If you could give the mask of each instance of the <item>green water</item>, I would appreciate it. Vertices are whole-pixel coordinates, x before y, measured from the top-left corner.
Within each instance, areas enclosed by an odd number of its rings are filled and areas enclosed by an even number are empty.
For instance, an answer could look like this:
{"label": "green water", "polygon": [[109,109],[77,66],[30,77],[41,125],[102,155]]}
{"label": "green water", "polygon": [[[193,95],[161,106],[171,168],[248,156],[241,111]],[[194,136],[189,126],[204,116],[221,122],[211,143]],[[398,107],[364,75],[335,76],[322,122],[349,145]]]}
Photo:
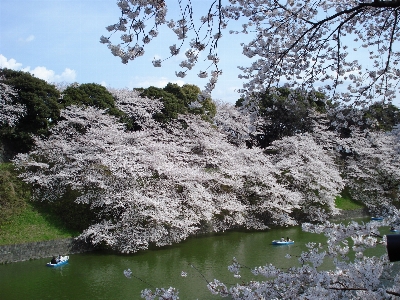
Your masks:
{"label": "green water", "polygon": [[[0,265],[0,300],[32,299],[140,299],[140,291],[146,288],[174,286],[179,289],[180,299],[221,299],[211,294],[206,287],[206,281],[216,278],[228,284],[234,284],[253,279],[262,280],[262,277],[254,277],[249,270],[244,269],[240,279],[234,278],[227,268],[234,257],[245,266],[254,267],[271,263],[282,268],[287,268],[298,264],[296,256],[306,249],[305,245],[308,241],[326,243],[326,238],[322,235],[302,232],[300,227],[273,229],[261,232],[229,232],[207,236],[194,237],[176,245],[142,252],[130,255],[119,255],[96,252],[82,254],[70,255],[70,264],[57,268],[49,268],[45,266],[49,259],[43,259],[4,265]],[[289,237],[295,241],[295,245],[285,246],[271,246],[271,240],[283,237]],[[136,278],[127,279],[123,274],[123,270],[129,268],[140,280]],[[374,250],[380,255],[386,252],[383,246]],[[187,277],[181,277],[182,270],[188,273]],[[290,259],[284,258],[287,253],[291,255]],[[325,267],[329,268],[331,263],[327,262]],[[198,273],[190,264],[196,267]],[[205,276],[205,280],[199,273]]]}

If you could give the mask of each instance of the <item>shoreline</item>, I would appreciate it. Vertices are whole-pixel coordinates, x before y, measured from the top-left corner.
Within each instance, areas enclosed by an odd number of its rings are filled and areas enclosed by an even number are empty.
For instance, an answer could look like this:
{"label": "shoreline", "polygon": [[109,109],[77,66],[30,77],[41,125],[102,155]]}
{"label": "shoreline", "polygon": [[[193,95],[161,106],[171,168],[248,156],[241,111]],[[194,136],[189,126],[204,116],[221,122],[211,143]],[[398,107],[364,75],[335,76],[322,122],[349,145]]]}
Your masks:
{"label": "shoreline", "polygon": [[[0,246],[0,264],[5,264],[52,257],[53,255],[58,254],[65,255],[82,253],[96,250],[96,248],[84,242],[75,240],[75,238],[67,238],[65,239],[61,239],[18,244],[6,245]],[[349,210],[342,210],[340,214],[329,218],[329,221],[337,221],[346,219],[368,217],[370,216],[367,210],[364,207],[363,209]]]}
{"label": "shoreline", "polygon": [[348,210],[341,210],[341,213],[335,216],[332,216],[330,219],[329,217],[329,221],[339,221],[339,220],[355,218],[369,217],[371,216],[366,208],[360,208],[362,209]]}
{"label": "shoreline", "polygon": [[82,253],[92,251],[96,249],[93,246],[83,242],[78,241],[71,237],[71,238],[53,240],[34,242],[18,244],[6,245],[0,246],[0,264],[5,264],[45,258],[49,258],[55,255],[64,255]]}

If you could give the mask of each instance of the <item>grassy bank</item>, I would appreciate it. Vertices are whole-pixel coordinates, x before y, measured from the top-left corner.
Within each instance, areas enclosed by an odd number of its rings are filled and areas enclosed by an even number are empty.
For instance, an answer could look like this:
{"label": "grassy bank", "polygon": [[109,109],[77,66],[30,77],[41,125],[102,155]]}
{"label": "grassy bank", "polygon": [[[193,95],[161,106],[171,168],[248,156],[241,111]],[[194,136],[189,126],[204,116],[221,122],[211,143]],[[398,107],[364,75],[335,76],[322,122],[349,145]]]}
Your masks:
{"label": "grassy bank", "polygon": [[28,203],[23,211],[15,215],[6,223],[0,226],[0,245],[15,244],[30,242],[42,241],[66,238],[77,236],[80,233],[65,228],[62,223],[54,219],[54,217],[46,214],[37,210],[32,204]]}
{"label": "grassy bank", "polygon": [[80,233],[69,229],[53,214],[46,208],[35,204],[30,201],[30,188],[20,180],[13,169],[12,164],[3,162],[0,166],[0,245],[15,244],[29,242],[43,241],[77,236]]}
{"label": "grassy bank", "polygon": [[354,210],[364,208],[364,205],[361,203],[353,200],[350,195],[350,194],[346,187],[342,192],[341,195],[336,197],[335,202],[336,207],[343,210]]}

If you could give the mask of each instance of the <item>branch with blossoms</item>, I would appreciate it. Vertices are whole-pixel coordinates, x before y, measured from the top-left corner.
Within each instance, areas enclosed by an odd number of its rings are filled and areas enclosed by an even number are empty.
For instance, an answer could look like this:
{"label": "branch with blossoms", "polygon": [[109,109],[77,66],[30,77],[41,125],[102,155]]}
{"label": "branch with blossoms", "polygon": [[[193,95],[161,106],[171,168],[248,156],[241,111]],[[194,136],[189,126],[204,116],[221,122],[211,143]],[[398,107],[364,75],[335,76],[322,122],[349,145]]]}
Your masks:
{"label": "branch with blossoms", "polygon": [[154,293],[152,290],[148,289],[142,290],[141,294],[141,298],[143,298],[147,300],[152,300],[156,299],[161,300],[175,300],[179,299],[179,291],[172,287],[167,288],[169,289],[161,288],[157,288],[153,286],[139,277],[133,274],[131,270],[129,269],[123,271],[125,277],[129,278],[129,279],[133,277],[146,284],[150,286],[154,289]]}
{"label": "branch with blossoms", "polygon": [[[365,0],[361,2],[354,0],[344,2],[335,0],[319,1],[290,0],[285,3],[278,0],[255,1],[251,0],[215,0],[206,9],[204,13],[195,10],[190,0],[183,4],[183,0],[176,1],[179,7],[179,16],[173,20],[166,22],[167,8],[173,6],[173,1],[156,0],[143,2],[122,0],[118,1],[122,15],[118,23],[106,27],[112,34],[108,37],[101,36],[100,42],[107,44],[113,54],[120,57],[124,63],[143,55],[145,45],[158,35],[158,27],[165,24],[172,29],[181,45],[171,45],[168,59],[178,54],[188,39],[190,48],[185,54],[187,58],[178,65],[184,69],[175,73],[179,77],[184,77],[197,63],[201,52],[208,51],[207,59],[212,63],[197,75],[202,78],[212,75],[204,90],[204,96],[208,97],[222,73],[218,66],[220,58],[217,53],[219,42],[222,36],[222,31],[232,24],[232,29],[237,29],[236,23],[243,18],[242,30],[230,30],[230,33],[254,33],[254,39],[247,44],[242,44],[244,55],[250,58],[259,57],[248,67],[238,66],[244,72],[238,77],[247,80],[240,91],[246,96],[283,84],[304,89],[314,89],[317,85],[322,90],[330,93],[333,98],[360,104],[366,101],[379,100],[392,101],[396,95],[400,74],[397,64],[398,51],[394,50],[399,39],[397,16],[400,5],[398,1]],[[370,63],[366,62],[364,67],[357,59],[359,49],[367,49]],[[110,38],[118,31],[122,31],[121,42],[112,45]],[[153,64],[159,68],[163,60],[155,58]],[[145,31],[145,24],[154,22],[149,31]],[[338,87],[347,84],[347,91]],[[196,25],[196,14],[201,21]],[[215,70],[207,71],[212,65]],[[352,36],[353,42],[347,39]],[[354,46],[351,53],[350,46]]]}
{"label": "branch with blossoms", "polygon": [[351,194],[352,199],[363,202],[373,214],[385,215],[386,214],[392,214],[397,210],[392,206],[399,198],[399,191],[398,186],[400,182],[400,162],[397,149],[398,143],[395,133],[389,133],[382,135],[375,132],[362,131],[353,128],[351,139],[342,140],[343,144],[346,148],[351,149],[355,153],[350,157],[346,158],[344,167],[346,171],[343,173]]}
{"label": "branch with blossoms", "polygon": [[[343,291],[368,291],[367,289],[363,288],[350,288],[346,287],[340,288],[331,287],[330,289],[332,290]],[[386,290],[385,292],[390,295],[398,296],[399,298],[400,294],[400,293],[389,291],[391,290]]]}
{"label": "branch with blossoms", "polygon": [[[166,16],[168,9],[166,1],[162,0],[147,1],[144,5],[142,1],[133,1],[119,0],[117,4],[121,10],[122,16],[117,23],[106,27],[111,34],[107,37],[101,35],[100,42],[107,45],[113,55],[120,57],[124,64],[137,58],[144,55],[145,51],[145,45],[150,43],[159,33],[159,26],[165,24],[175,33],[180,45],[173,44],[169,47],[170,51],[170,56],[164,59],[154,59],[152,63],[156,67],[161,67],[162,62],[178,55],[181,51],[186,41],[192,32],[193,36],[190,40],[189,44],[190,48],[185,52],[186,59],[182,61],[179,65],[183,70],[175,73],[177,77],[185,78],[187,72],[195,66],[199,58],[199,54],[203,51],[208,50],[207,60],[211,62],[204,71],[200,71],[198,75],[201,79],[208,77],[209,73],[208,69],[214,66],[216,69],[210,72],[212,76],[208,83],[204,94],[204,98],[210,98],[209,94],[214,87],[218,77],[222,72],[218,67],[219,58],[217,52],[218,42],[222,35],[222,29],[226,27],[225,17],[221,9],[222,5],[222,0],[216,0],[209,7],[206,14],[200,18],[200,25],[196,26],[192,2],[188,0],[186,5],[182,0],[177,1],[179,8],[179,17],[175,20],[166,21]],[[112,36],[119,31],[124,33],[120,36],[121,41],[116,44],[111,43]],[[145,30],[146,24],[150,23],[152,19],[153,23],[149,31]]]}
{"label": "branch with blossoms", "polygon": [[[246,78],[250,80],[242,91],[247,92],[255,88],[263,90],[283,81],[291,86],[312,87],[318,82],[331,81],[333,85],[329,83],[322,87],[326,91],[333,90],[333,96],[345,101],[354,100],[370,100],[379,96],[389,101],[394,97],[393,89],[400,73],[396,68],[397,62],[392,58],[393,52],[392,44],[397,41],[398,37],[390,33],[397,30],[397,10],[400,3],[392,1],[359,2],[351,1],[346,3],[333,1],[319,2],[288,1],[285,6],[276,1],[271,1],[271,6],[256,14],[253,18],[257,20],[256,26],[257,38],[245,46],[249,57],[256,54],[262,58],[247,68],[242,68]],[[347,59],[348,54],[349,42],[341,41],[344,36],[355,35],[355,42],[361,41],[361,47],[371,49],[368,56],[371,60],[375,59],[374,64],[375,71],[365,69],[355,60],[351,61]],[[348,88],[348,92],[335,95],[338,85],[350,81]],[[382,56],[386,52],[387,58],[380,70],[377,59]],[[257,19],[267,22],[272,25],[266,29]],[[318,20],[322,13],[329,16]],[[352,50],[357,52],[357,47]]]}

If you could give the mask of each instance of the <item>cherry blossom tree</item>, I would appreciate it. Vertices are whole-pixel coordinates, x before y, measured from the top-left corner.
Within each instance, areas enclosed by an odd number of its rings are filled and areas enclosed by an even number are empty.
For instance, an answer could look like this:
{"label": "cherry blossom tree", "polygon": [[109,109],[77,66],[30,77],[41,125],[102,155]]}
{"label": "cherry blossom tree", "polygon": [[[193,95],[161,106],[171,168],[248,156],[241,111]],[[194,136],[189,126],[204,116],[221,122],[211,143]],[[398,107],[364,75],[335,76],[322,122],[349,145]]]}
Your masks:
{"label": "cherry blossom tree", "polygon": [[[150,117],[161,109],[160,102],[154,99],[143,99],[135,92],[125,90],[116,94],[118,107],[142,123],[143,130],[131,132],[125,130],[123,125],[102,110],[91,107],[85,109],[72,106],[62,111],[62,118],[52,130],[49,139],[36,138],[36,149],[27,154],[20,154],[14,163],[24,171],[22,178],[36,187],[34,197],[42,200],[55,201],[71,189],[80,195],[74,201],[88,204],[99,213],[97,221],[80,235],[95,245],[103,243],[121,252],[133,252],[147,248],[150,242],[160,246],[177,242],[205,227],[215,231],[221,231],[238,226],[261,229],[266,228],[266,224],[297,224],[290,214],[293,209],[298,207],[300,193],[291,191],[274,178],[273,166],[261,150],[234,146],[226,141],[225,136],[208,123],[193,115],[182,115],[178,120],[162,125]],[[150,102],[148,106],[142,106],[145,101]]]}
{"label": "cherry blossom tree", "polygon": [[400,124],[397,124],[394,128],[392,132],[392,133],[394,137],[394,140],[398,143],[395,145],[395,149],[400,155]]}
{"label": "cherry blossom tree", "polygon": [[310,221],[324,221],[331,216],[339,212],[335,207],[335,198],[343,189],[345,182],[341,176],[339,167],[335,162],[335,155],[330,151],[324,149],[324,144],[318,144],[314,139],[312,135],[308,133],[304,133],[274,141],[272,145],[268,150],[277,153],[272,155],[272,159],[278,170],[277,177],[284,182],[288,182],[288,188],[301,193],[303,197],[300,203],[302,219]]}
{"label": "cherry blossom tree", "polygon": [[[332,115],[318,114],[313,117],[314,121],[312,135],[316,141],[334,157],[345,185],[353,199],[365,205],[372,214],[384,214],[390,212],[394,206],[398,207],[400,196],[399,191],[400,179],[398,171],[400,166],[398,130],[396,125],[392,131],[384,131],[379,128],[392,128],[390,123],[382,123],[374,126],[374,119],[365,118],[367,110],[358,110],[353,107],[346,109],[342,107],[336,110],[337,114],[332,120]],[[328,110],[329,114],[333,112]]]}
{"label": "cherry blossom tree", "polygon": [[[303,195],[298,213],[302,220],[317,221],[322,221],[339,212],[335,207],[335,198],[342,190],[346,182],[342,177],[343,170],[337,162],[339,154],[336,147],[341,143],[337,132],[329,130],[329,121],[326,114],[320,113],[310,108],[307,113],[310,119],[309,132],[295,134],[275,140],[266,150],[278,171],[276,175],[280,182],[285,182],[290,190],[299,192]],[[218,105],[218,113],[216,119],[217,124],[226,131],[231,137],[249,138],[251,125],[250,116],[243,114],[229,104]],[[264,118],[259,118],[252,124],[258,124],[259,129],[263,127]],[[241,123],[242,128],[236,125],[236,119]],[[257,134],[257,128],[254,128],[252,134]]]}
{"label": "cherry blossom tree", "polygon": [[380,215],[385,213],[385,211],[393,209],[393,205],[398,205],[400,198],[399,188],[400,184],[400,156],[397,150],[399,144],[396,135],[396,131],[387,133],[383,132],[371,132],[367,130],[361,131],[353,128],[351,137],[342,140],[342,145],[349,153],[345,159],[343,175],[345,176],[347,185],[350,189],[350,193],[353,198],[363,203],[374,213]]}
{"label": "cherry blossom tree", "polygon": [[217,113],[213,119],[214,123],[218,126],[218,128],[227,134],[229,141],[234,144],[238,145],[242,145],[250,140],[250,132],[254,131],[252,127],[250,115],[240,112],[236,107],[229,103],[217,102]]}
{"label": "cherry blossom tree", "polygon": [[[233,34],[251,34],[255,37],[248,43],[243,43],[243,55],[254,59],[250,66],[239,66],[243,73],[239,76],[247,80],[241,91],[248,95],[256,91],[264,91],[276,86],[285,84],[306,89],[322,88],[325,93],[331,91],[330,98],[359,103],[366,101],[377,100],[392,101],[397,94],[400,71],[397,66],[399,53],[395,50],[399,37],[398,11],[400,4],[397,0],[390,1],[376,0],[351,1],[321,0],[312,1],[294,0],[283,1],[271,0],[217,0],[206,6],[203,12],[194,8],[191,1],[179,1],[156,0],[149,1],[119,0],[117,4],[122,14],[117,23],[106,27],[111,34],[100,38],[101,43],[107,44],[113,55],[120,57],[124,64],[143,55],[147,44],[152,42],[159,33],[160,26],[167,25],[177,36],[177,44],[170,45],[170,56],[164,59],[154,59],[153,64],[159,68],[164,60],[177,55],[185,49],[190,48],[184,53],[186,57],[179,65],[182,69],[176,72],[177,77],[184,77],[199,60],[200,53],[205,51],[209,62],[198,75],[201,79],[210,76],[204,92],[206,97],[212,90],[222,72],[219,66],[218,43],[223,36],[223,32],[229,30]],[[178,6],[179,15],[167,22],[167,11],[174,5]],[[111,36],[121,31],[120,40],[113,44]],[[360,63],[359,56],[363,56],[363,64]],[[348,87],[343,89],[338,87],[343,84]]]}
{"label": "cherry blossom tree", "polygon": [[2,82],[1,82],[5,78],[0,77],[0,126],[6,125],[11,127],[15,125],[21,117],[23,117],[26,113],[26,106],[19,103],[15,103],[15,98],[19,96],[16,91],[10,86]]}

